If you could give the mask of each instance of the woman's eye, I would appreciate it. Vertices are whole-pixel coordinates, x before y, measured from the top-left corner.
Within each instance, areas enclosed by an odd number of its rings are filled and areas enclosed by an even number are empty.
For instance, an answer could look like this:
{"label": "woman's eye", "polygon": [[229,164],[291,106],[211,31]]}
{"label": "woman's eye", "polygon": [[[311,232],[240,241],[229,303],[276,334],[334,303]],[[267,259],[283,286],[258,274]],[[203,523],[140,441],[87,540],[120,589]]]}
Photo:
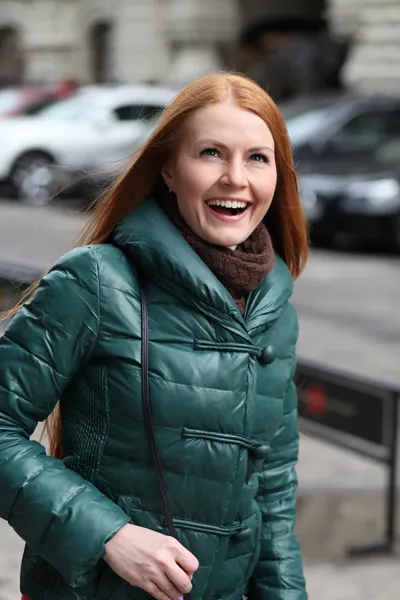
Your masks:
{"label": "woman's eye", "polygon": [[254,153],[256,154],[251,155],[251,159],[255,162],[266,163],[268,163],[268,159],[264,154],[258,153]]}
{"label": "woman's eye", "polygon": [[210,157],[215,157],[219,156],[219,153],[217,149],[213,148],[205,148],[201,153],[201,155],[212,156]]}

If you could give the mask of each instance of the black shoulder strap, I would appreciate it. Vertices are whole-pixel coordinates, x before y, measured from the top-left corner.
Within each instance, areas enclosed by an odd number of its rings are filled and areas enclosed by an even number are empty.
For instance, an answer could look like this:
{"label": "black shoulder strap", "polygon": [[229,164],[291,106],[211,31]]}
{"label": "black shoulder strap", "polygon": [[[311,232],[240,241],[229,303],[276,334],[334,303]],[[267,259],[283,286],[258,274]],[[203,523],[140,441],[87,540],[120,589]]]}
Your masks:
{"label": "black shoulder strap", "polygon": [[162,471],[161,461],[156,442],[154,428],[151,413],[151,407],[149,389],[148,364],[148,308],[147,295],[143,276],[139,273],[139,278],[141,305],[141,331],[142,335],[141,348],[141,370],[142,398],[143,410],[147,435],[157,476],[158,485],[168,530],[170,536],[176,537],[176,532],[169,503],[167,490]]}

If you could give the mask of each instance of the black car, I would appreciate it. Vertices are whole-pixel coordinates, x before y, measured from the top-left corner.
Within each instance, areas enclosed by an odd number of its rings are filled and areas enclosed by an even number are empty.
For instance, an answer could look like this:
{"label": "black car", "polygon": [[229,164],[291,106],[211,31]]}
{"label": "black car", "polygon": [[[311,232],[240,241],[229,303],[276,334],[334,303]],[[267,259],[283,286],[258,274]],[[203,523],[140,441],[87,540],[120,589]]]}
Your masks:
{"label": "black car", "polygon": [[312,98],[301,98],[280,107],[286,121],[294,152],[296,167],[300,177],[304,206],[311,225],[311,238],[314,242],[328,244],[345,244],[357,242],[374,242],[400,246],[400,98],[367,97],[350,94]]}
{"label": "black car", "polygon": [[400,98],[389,98],[368,97],[348,94],[337,96],[326,96],[314,98],[301,98],[281,106],[281,111],[285,119],[295,156],[296,166],[299,172],[308,171],[311,167],[316,170],[322,165],[335,163],[369,161],[377,149],[393,139],[400,137]]}
{"label": "black car", "polygon": [[346,246],[351,245],[370,244],[400,249],[400,136],[397,141],[393,141],[376,151],[367,161],[334,163],[325,163],[324,168],[318,168],[318,174],[310,168],[308,173],[303,173],[299,178],[304,210],[310,224],[311,241],[317,244]]}

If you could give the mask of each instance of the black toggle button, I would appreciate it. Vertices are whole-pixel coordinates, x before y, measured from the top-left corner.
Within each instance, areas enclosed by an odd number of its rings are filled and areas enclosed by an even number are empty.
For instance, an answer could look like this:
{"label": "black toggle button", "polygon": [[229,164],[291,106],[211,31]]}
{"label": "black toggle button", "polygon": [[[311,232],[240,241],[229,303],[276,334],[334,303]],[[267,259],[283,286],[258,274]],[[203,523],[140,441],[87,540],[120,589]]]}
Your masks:
{"label": "black toggle button", "polygon": [[242,542],[246,541],[250,538],[252,531],[249,527],[238,532],[233,536],[235,541]]}
{"label": "black toggle button", "polygon": [[263,350],[260,358],[262,362],[266,365],[273,363],[276,358],[276,351],[274,346],[272,345],[267,345]]}
{"label": "black toggle button", "polygon": [[260,446],[253,448],[250,453],[253,458],[258,460],[266,458],[268,454],[269,450],[269,446],[265,445],[260,445]]}

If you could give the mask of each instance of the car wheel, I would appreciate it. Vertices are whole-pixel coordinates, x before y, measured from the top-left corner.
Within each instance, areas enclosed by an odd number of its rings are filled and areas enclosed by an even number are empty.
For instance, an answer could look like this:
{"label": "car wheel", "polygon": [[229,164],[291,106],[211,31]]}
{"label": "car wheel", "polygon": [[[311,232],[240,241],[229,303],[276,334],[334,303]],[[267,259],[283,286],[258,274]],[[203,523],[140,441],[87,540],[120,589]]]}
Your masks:
{"label": "car wheel", "polygon": [[47,204],[51,201],[58,190],[57,177],[54,160],[51,156],[43,152],[37,151],[32,151],[21,155],[16,161],[13,167],[11,175],[11,182],[15,189],[19,200],[24,203],[34,206],[42,206]]}

